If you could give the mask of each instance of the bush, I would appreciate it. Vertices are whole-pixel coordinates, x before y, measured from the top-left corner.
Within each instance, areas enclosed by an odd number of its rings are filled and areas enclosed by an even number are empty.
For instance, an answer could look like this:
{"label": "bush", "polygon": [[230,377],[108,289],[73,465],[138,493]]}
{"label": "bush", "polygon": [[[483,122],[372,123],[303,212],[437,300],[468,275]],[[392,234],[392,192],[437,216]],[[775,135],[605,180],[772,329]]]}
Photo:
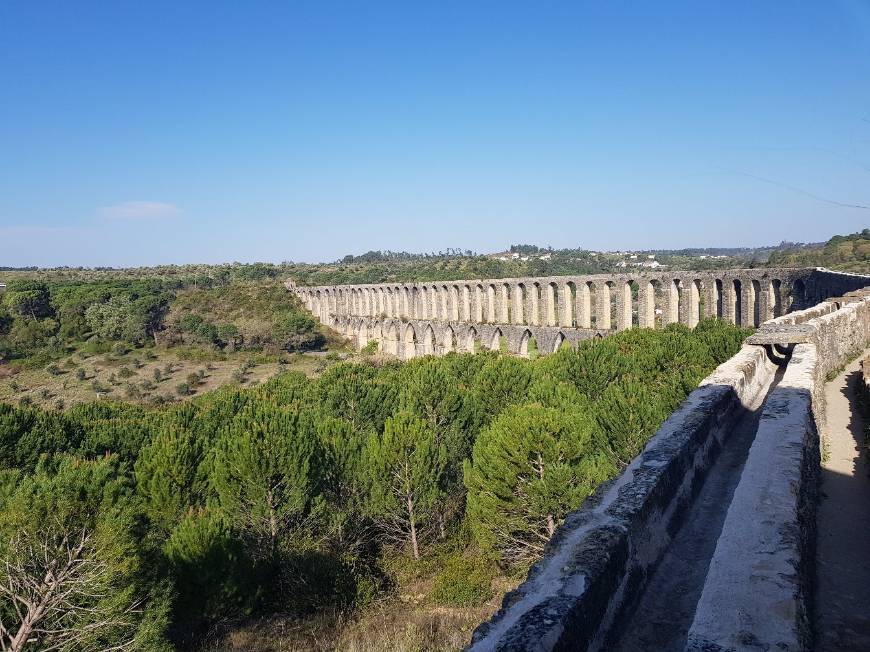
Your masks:
{"label": "bush", "polygon": [[55,364],[51,364],[45,369],[49,374],[53,376],[60,376],[63,372],[59,366]]}
{"label": "bush", "polygon": [[190,387],[187,383],[181,383],[176,386],[176,391],[177,395],[182,397],[191,395],[193,393]]}
{"label": "bush", "polygon": [[119,371],[118,375],[122,378],[127,379],[137,374],[127,366],[122,366]]}
{"label": "bush", "polygon": [[81,368],[77,368],[75,373],[76,379],[80,381],[84,381],[86,378],[86,374],[85,370]]}
{"label": "bush", "polygon": [[448,557],[445,561],[442,569],[438,574],[435,579],[431,597],[437,604],[459,607],[474,607],[488,600],[493,596],[492,583],[494,572],[490,562],[480,557],[469,558],[457,555]]}

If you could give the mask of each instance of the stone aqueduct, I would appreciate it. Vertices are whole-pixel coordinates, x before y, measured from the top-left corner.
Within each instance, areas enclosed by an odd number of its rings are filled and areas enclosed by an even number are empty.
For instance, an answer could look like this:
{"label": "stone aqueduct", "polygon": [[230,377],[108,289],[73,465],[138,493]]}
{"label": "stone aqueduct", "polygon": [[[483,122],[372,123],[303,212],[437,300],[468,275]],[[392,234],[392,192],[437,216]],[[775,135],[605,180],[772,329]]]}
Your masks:
{"label": "stone aqueduct", "polygon": [[381,350],[405,359],[454,351],[472,352],[477,348],[500,349],[525,357],[532,339],[541,353],[555,352],[561,345],[635,327],[656,327],[679,322],[691,327],[704,317],[715,317],[746,326],[757,326],[766,321],[815,302],[827,295],[822,276],[814,269],[745,269],[708,272],[666,272],[631,274],[510,278],[500,279],[301,287],[288,281],[287,286],[320,321],[350,338],[359,349],[376,340]]}

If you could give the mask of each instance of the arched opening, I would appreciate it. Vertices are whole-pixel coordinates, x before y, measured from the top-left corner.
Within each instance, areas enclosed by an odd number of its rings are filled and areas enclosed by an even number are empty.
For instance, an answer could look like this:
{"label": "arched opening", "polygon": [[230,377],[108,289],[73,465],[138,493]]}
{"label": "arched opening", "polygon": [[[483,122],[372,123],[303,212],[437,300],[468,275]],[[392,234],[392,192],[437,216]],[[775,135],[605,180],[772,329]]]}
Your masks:
{"label": "arched opening", "polygon": [[515,324],[521,324],[525,323],[525,309],[527,289],[525,285],[521,283],[515,286],[515,290],[511,297],[512,322]]}
{"label": "arched opening", "polygon": [[[525,330],[522,335],[520,341],[518,351],[519,356],[526,358],[529,358],[531,353],[531,343],[533,340],[532,334],[529,330]],[[536,344],[535,346],[535,352],[536,350]]]}
{"label": "arched opening", "polygon": [[616,284],[612,281],[606,281],[598,286],[595,290],[599,293],[600,311],[598,316],[601,320],[600,329],[615,329],[619,323],[619,317],[617,308],[618,298],[616,292]]}
{"label": "arched opening", "polygon": [[778,279],[773,279],[771,282],[769,292],[772,317],[776,318],[783,315],[782,281]]}
{"label": "arched opening", "polygon": [[398,332],[395,324],[389,324],[386,329],[384,336],[384,345],[382,348],[389,354],[398,356],[399,350],[399,343]]}
{"label": "arched opening", "polygon": [[562,332],[558,332],[554,340],[552,352],[558,352],[561,348],[566,347],[570,348],[570,344]]}
{"label": "arched opening", "polygon": [[473,321],[477,323],[482,323],[484,320],[485,308],[484,304],[485,298],[483,287],[479,284],[474,286],[473,315]]}
{"label": "arched opening", "polygon": [[510,286],[506,283],[502,283],[500,286],[500,299],[498,309],[500,322],[506,324],[510,324]]}
{"label": "arched opening", "polygon": [[435,352],[435,336],[431,325],[427,325],[424,330],[422,342],[423,355],[433,355]]}
{"label": "arched opening", "polygon": [[565,283],[565,299],[560,322],[562,326],[575,327],[577,323],[576,316],[577,289],[576,284],[572,281]]}
{"label": "arched opening", "polygon": [[806,299],[806,287],[804,281],[801,279],[795,279],[792,284],[788,309],[791,311],[796,310],[803,309]]}
{"label": "arched opening", "polygon": [[703,317],[703,312],[705,307],[702,283],[701,279],[693,279],[689,284],[689,294],[688,301],[689,321],[688,325],[692,327],[696,326]]}
{"label": "arched opening", "polygon": [[760,282],[752,279],[750,289],[751,294],[748,303],[752,308],[751,316],[752,320],[750,325],[757,328],[763,320],[762,317],[761,302],[762,296]]}
{"label": "arched opening", "polygon": [[369,341],[367,325],[363,321],[359,325],[356,336],[358,349],[362,349],[366,347]]}
{"label": "arched opening", "polygon": [[743,325],[743,307],[742,284],[739,279],[734,279],[732,283],[732,297],[731,299],[734,318],[734,323],[738,325]]}
{"label": "arched opening", "polygon": [[404,340],[404,344],[403,359],[411,359],[416,356],[417,346],[416,348],[417,340],[416,335],[412,326],[408,324],[405,331]]}
{"label": "arched opening", "polygon": [[476,352],[477,346],[479,346],[477,339],[477,332],[473,327],[467,329],[464,340],[463,351],[465,352],[472,353]]}
{"label": "arched opening", "polygon": [[711,314],[714,318],[721,319],[724,317],[724,308],[723,283],[721,279],[715,279],[712,286],[713,294],[712,300],[713,304]]}
{"label": "arched opening", "polygon": [[448,326],[444,330],[442,337],[442,350],[445,354],[456,350],[455,342],[455,336],[454,332],[452,328]]}
{"label": "arched opening", "polygon": [[578,286],[579,295],[578,296],[576,309],[578,326],[581,328],[595,328],[597,322],[593,308],[595,304],[595,290],[593,282],[585,282]]}
{"label": "arched opening", "polygon": [[500,329],[496,328],[493,333],[487,348],[493,351],[507,352],[507,346],[506,339],[503,335]]}
{"label": "arched opening", "polygon": [[487,308],[485,316],[487,322],[492,323],[497,322],[497,312],[496,308],[497,304],[497,294],[495,286],[489,283],[486,288],[486,308]]}

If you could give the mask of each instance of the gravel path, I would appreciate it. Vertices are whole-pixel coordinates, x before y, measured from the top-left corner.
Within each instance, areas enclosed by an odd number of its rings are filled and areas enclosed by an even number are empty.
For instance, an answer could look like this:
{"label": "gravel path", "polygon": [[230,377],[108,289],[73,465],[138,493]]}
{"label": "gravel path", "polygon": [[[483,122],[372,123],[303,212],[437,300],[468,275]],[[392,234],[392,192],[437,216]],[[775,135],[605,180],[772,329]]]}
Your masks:
{"label": "gravel path", "polygon": [[825,387],[827,406],[827,421],[824,432],[828,459],[822,463],[821,499],[818,516],[816,619],[817,649],[823,652],[856,651],[870,651],[870,477],[866,454],[861,454],[864,420],[857,409],[855,391],[859,375],[859,362],[855,361]]}

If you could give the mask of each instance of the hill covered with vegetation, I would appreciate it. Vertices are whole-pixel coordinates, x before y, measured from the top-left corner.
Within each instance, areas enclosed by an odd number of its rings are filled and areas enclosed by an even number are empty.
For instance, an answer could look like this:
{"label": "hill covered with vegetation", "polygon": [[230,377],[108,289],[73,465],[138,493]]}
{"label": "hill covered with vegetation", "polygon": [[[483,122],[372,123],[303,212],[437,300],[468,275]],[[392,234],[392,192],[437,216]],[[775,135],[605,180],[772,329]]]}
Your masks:
{"label": "hill covered with vegetation", "polygon": [[[228,387],[181,404],[152,408],[117,402],[86,403],[62,412],[0,403],[0,559],[8,577],[0,586],[0,636],[4,645],[27,628],[34,650],[73,641],[69,649],[258,649],[452,649],[467,641],[470,627],[492,609],[497,595],[517,581],[567,514],[636,455],[656,428],[709,371],[736,351],[747,332],[721,322],[706,321],[693,330],[674,324],[663,330],[631,330],[529,361],[492,352],[392,361],[338,363],[315,378],[286,372],[254,388]],[[202,319],[219,327],[220,294],[193,303]],[[56,591],[46,590],[50,568],[63,568]],[[54,319],[40,300],[30,319]],[[161,305],[149,296],[141,308]]]}
{"label": "hill covered with vegetation", "polygon": [[772,252],[769,265],[776,266],[801,267],[821,267],[858,273],[870,273],[870,229],[865,229],[860,232],[848,235],[836,235],[822,245],[811,246],[792,250]]}
{"label": "hill covered with vegetation", "polygon": [[331,337],[333,345],[340,345],[340,339],[326,331],[283,286],[274,267],[208,268],[182,274],[148,273],[141,270],[56,270],[3,274],[8,289],[0,297],[0,400],[13,400],[62,407],[101,396],[161,402],[183,398],[228,382],[258,381],[278,371],[279,364],[303,361],[289,354],[323,349]]}

